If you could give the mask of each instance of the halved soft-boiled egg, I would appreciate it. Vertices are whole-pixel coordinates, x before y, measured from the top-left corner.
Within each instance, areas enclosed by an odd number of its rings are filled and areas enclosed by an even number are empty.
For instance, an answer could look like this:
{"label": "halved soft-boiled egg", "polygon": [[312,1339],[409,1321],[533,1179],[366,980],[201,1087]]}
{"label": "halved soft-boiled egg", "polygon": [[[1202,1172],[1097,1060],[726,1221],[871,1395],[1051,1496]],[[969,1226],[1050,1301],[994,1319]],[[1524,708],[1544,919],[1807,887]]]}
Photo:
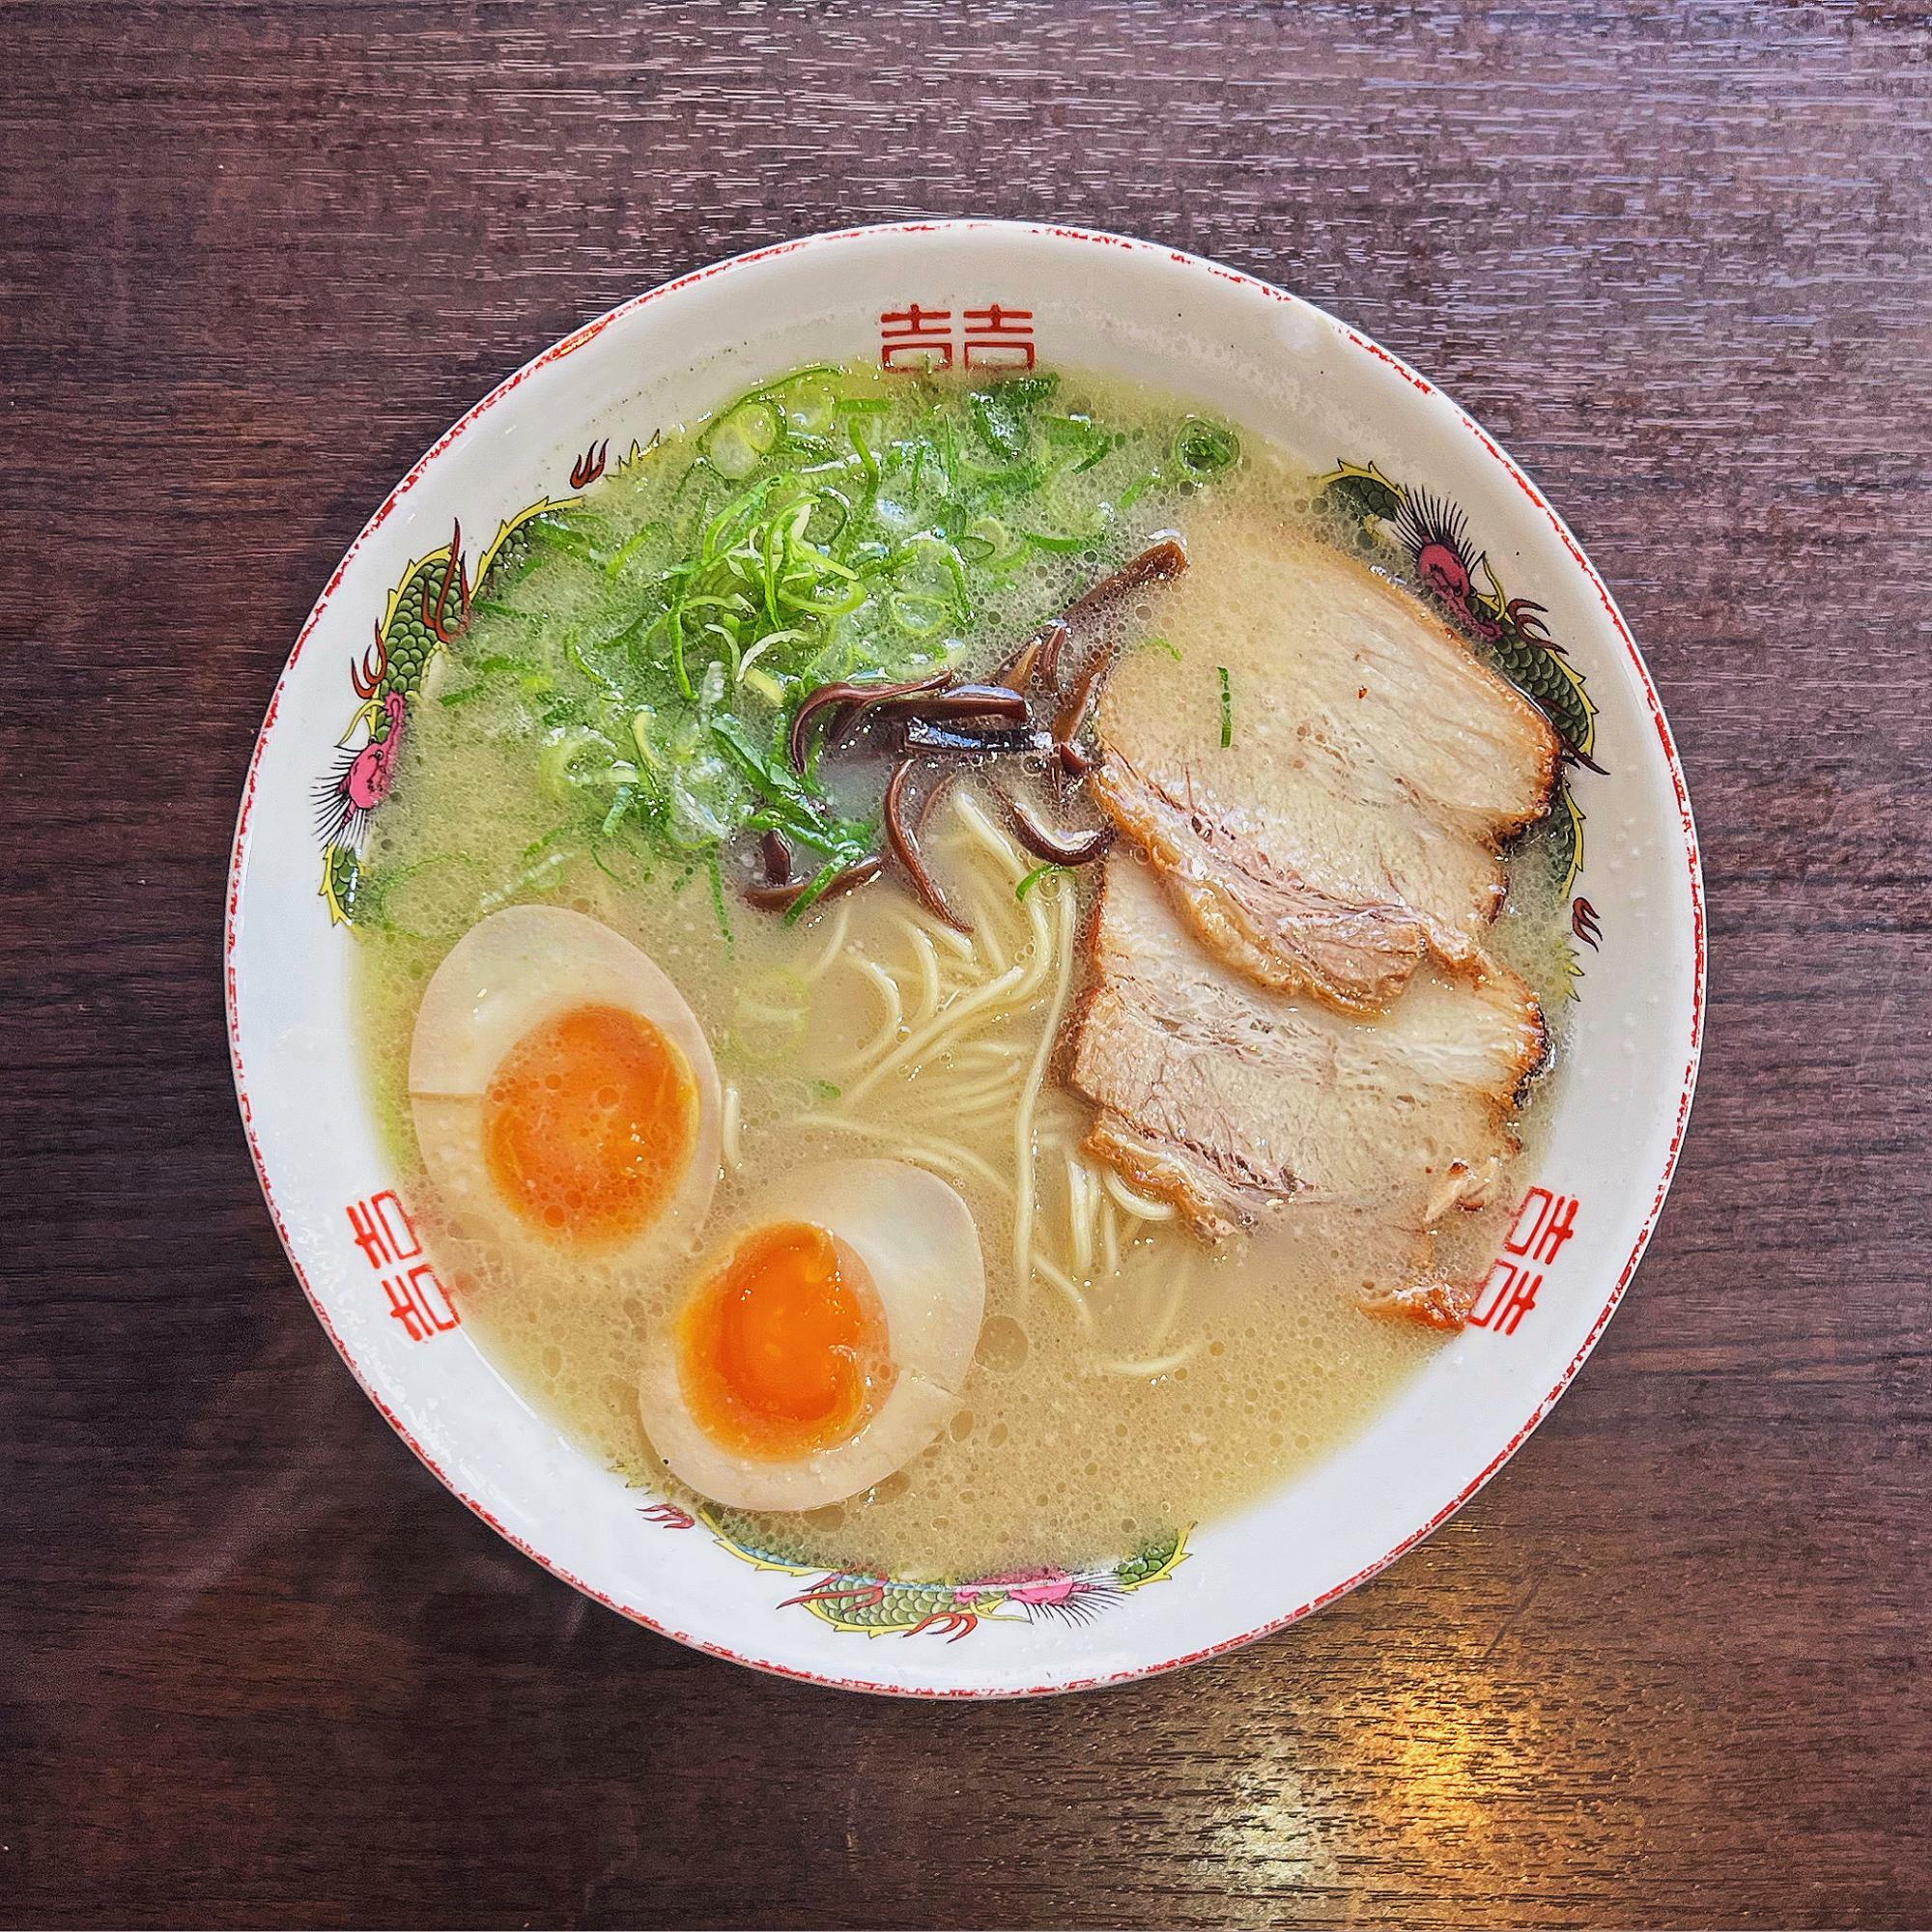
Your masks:
{"label": "halved soft-boiled egg", "polygon": [[621,1259],[696,1237],[719,1177],[721,1113],[719,1077],[703,1030],[673,983],[643,952],[598,921],[568,909],[526,904],[493,914],[469,931],[432,976],[417,1013],[408,1082],[418,1141],[431,1178],[459,1231],[509,1243]]}
{"label": "halved soft-boiled egg", "polygon": [[734,1232],[712,1247],[672,1315],[653,1339],[639,1385],[640,1414],[646,1433],[671,1472],[702,1495],[729,1507],[806,1511],[860,1493],[913,1460],[951,1419],[978,1343],[984,1306],[984,1267],[978,1232],[967,1205],[949,1184],[922,1169],[895,1160],[854,1158],[808,1166],[761,1194]]}

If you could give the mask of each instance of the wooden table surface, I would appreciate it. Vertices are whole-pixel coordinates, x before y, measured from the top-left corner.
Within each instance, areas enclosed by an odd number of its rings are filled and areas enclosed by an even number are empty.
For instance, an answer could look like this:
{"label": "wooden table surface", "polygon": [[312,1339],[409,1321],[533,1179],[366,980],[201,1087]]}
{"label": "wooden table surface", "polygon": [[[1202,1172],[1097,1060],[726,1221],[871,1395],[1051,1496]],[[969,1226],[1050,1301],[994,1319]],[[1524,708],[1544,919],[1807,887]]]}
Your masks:
{"label": "wooden table surface", "polygon": [[[13,1923],[1863,1924],[1932,1922],[1932,1459],[1928,914],[1932,762],[1932,23],[1922,7],[1235,6],[1137,1],[345,5],[0,5],[0,1914]],[[1161,1682],[1051,1704],[930,1709],[778,1684],[698,1657],[589,1606],[445,1496],[359,1395],[296,1292],[250,1174],[229,1085],[217,971],[223,867],[250,738],[300,617],[369,508],[449,419],[533,350],[637,289],[756,242],[869,217],[963,212],[1061,215],[1171,241],[1297,287],[1416,361],[1502,437],[1568,515],[1628,611],[1672,714],[1702,824],[1712,919],[1710,1027],[1701,1091],[1675,1192],[1634,1292],[1577,1386],[1520,1457],[1451,1525],[1379,1579],[1281,1638]]]}

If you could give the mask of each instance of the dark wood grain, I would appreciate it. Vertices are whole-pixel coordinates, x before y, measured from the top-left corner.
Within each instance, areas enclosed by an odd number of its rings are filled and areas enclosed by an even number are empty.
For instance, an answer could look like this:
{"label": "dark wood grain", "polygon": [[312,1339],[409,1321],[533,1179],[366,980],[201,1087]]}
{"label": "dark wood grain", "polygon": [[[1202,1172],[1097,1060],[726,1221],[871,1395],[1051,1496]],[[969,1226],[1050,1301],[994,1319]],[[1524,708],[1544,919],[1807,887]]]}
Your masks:
{"label": "dark wood grain", "polygon": [[[0,7],[0,1913],[14,1922],[1917,1924],[1932,1921],[1932,1331],[1925,1259],[1932,1231],[1932,27],[1922,7],[1037,4],[418,5]],[[1051,213],[1173,241],[1297,286],[1413,358],[1504,437],[1568,514],[1633,618],[1674,719],[1702,820],[1714,929],[1707,1066],[1678,1187],[1635,1292],[1577,1388],[1503,1476],[1430,1545],[1298,1631],[1169,1681],[1053,1705],[933,1709],[848,1699],[716,1665],[597,1611],[502,1545],[436,1488],[355,1391],[294,1290],[249,1173],[229,1093],[216,981],[222,867],[250,737],[298,619],[368,508],[448,419],[531,351],[634,290],[728,251],[817,227],[915,212]]]}

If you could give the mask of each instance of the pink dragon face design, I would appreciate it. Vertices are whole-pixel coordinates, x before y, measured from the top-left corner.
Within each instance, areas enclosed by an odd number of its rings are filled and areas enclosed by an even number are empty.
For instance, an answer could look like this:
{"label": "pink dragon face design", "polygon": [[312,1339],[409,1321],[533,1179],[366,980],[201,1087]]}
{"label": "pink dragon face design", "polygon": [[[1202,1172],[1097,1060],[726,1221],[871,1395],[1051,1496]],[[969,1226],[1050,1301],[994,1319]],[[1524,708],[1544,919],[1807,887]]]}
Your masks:
{"label": "pink dragon face design", "polygon": [[1475,592],[1473,579],[1479,556],[1469,544],[1462,512],[1455,505],[1419,489],[1405,495],[1395,524],[1395,535],[1413,560],[1413,572],[1423,586],[1480,637],[1492,641],[1502,636],[1502,627],[1488,611]]}
{"label": "pink dragon face design", "polygon": [[1415,553],[1415,569],[1420,578],[1441,601],[1453,609],[1465,625],[1492,641],[1502,635],[1502,628],[1475,601],[1469,570],[1456,550],[1444,542],[1428,542]]}
{"label": "pink dragon face design", "polygon": [[1061,1569],[1046,1569],[1000,1577],[983,1578],[974,1583],[959,1586],[955,1593],[962,1601],[971,1601],[982,1595],[998,1594],[1021,1605],[1063,1605],[1080,1593],[1083,1586],[1079,1577]]}
{"label": "pink dragon face design", "polygon": [[384,801],[393,784],[407,715],[407,702],[401,693],[391,692],[384,703],[388,724],[386,736],[366,746],[355,756],[342,782],[351,806],[357,810],[371,810]]}
{"label": "pink dragon face design", "polygon": [[1471,586],[1469,576],[1460,556],[1446,544],[1432,541],[1416,554],[1415,564],[1418,573],[1434,591],[1445,601],[1460,608],[1466,606]]}

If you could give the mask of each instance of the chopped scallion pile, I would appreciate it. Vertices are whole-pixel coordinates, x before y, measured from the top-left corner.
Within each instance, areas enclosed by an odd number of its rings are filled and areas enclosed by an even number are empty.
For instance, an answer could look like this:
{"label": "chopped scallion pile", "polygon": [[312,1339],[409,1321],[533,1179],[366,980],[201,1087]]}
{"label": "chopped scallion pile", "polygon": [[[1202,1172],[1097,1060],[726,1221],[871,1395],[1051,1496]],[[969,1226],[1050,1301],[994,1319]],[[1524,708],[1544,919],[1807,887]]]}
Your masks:
{"label": "chopped scallion pile", "polygon": [[877,816],[790,767],[786,739],[799,704],[825,682],[911,680],[943,668],[980,669],[1142,544],[1180,497],[1239,460],[1235,434],[1199,416],[1107,407],[1039,371],[980,384],[855,366],[804,368],[751,389],[695,427],[654,439],[582,494],[526,520],[498,548],[438,681],[440,732],[482,737],[532,761],[533,791],[558,817],[542,863],[580,853],[616,879],[667,855],[708,874],[721,923],[729,931],[723,858],[735,839],[781,832],[810,883],[789,916],[798,918],[845,868],[879,846]]}

